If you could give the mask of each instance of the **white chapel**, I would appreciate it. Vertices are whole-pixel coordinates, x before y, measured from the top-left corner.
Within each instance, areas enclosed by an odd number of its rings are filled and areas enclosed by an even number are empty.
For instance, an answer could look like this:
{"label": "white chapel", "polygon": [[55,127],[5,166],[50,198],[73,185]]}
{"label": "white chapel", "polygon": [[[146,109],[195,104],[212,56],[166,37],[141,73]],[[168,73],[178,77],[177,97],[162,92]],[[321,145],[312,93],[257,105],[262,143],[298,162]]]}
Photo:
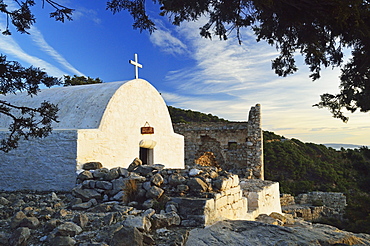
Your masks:
{"label": "white chapel", "polygon": [[[24,93],[2,96],[1,99],[20,106],[37,107],[45,100],[58,105],[58,123],[53,124],[53,133],[44,139],[33,139],[29,141],[21,141],[18,148],[7,153],[0,153],[1,173],[0,190],[71,190],[75,184],[75,173],[84,163],[96,161],[101,162],[105,168],[126,167],[137,157],[143,160],[143,164],[163,164],[167,168],[184,168],[184,139],[182,135],[174,133],[169,113],[166,104],[158,91],[148,82],[142,79],[136,79],[128,81],[54,88],[41,90],[37,96],[31,97]],[[8,133],[9,120],[4,116],[0,115],[0,139]]]}

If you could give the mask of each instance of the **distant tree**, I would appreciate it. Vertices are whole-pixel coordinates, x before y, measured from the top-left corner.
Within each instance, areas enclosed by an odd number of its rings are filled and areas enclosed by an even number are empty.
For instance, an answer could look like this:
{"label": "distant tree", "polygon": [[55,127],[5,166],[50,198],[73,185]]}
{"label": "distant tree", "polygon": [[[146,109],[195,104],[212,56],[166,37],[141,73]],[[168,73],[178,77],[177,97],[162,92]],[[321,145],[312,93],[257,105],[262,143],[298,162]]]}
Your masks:
{"label": "distant tree", "polygon": [[[225,40],[232,34],[236,34],[237,39],[242,43],[242,36],[240,31],[244,28],[250,28],[256,36],[257,41],[264,40],[271,45],[276,47],[281,53],[272,63],[272,67],[279,76],[286,76],[298,70],[294,57],[297,52],[303,55],[305,63],[310,67],[312,81],[319,79],[322,67],[342,67],[342,73],[340,77],[340,93],[335,95],[325,94],[321,96],[321,102],[315,105],[320,108],[325,107],[331,111],[333,116],[346,122],[349,118],[344,116],[342,110],[369,112],[370,106],[370,2],[366,0],[239,0],[218,1],[210,0],[184,0],[180,1],[170,0],[151,0],[160,5],[160,16],[168,16],[172,24],[179,25],[185,21],[197,21],[202,17],[206,17],[208,22],[200,28],[200,35],[207,38],[215,36]],[[115,14],[123,10],[130,12],[134,19],[133,28],[153,32],[156,28],[154,23],[149,17],[145,8],[145,0],[110,0],[106,7]],[[346,47],[352,49],[352,57],[347,64],[343,64],[343,51]]]}
{"label": "distant tree", "polygon": [[199,112],[190,110],[186,110],[170,106],[168,106],[168,109],[173,123],[180,123],[201,122],[227,122],[227,120],[218,117],[211,114],[206,114]]}
{"label": "distant tree", "polygon": [[94,84],[103,83],[103,82],[100,78],[96,78],[94,79],[89,77],[81,76],[74,75],[73,77],[66,75],[64,75],[64,86],[72,86],[79,85]]}

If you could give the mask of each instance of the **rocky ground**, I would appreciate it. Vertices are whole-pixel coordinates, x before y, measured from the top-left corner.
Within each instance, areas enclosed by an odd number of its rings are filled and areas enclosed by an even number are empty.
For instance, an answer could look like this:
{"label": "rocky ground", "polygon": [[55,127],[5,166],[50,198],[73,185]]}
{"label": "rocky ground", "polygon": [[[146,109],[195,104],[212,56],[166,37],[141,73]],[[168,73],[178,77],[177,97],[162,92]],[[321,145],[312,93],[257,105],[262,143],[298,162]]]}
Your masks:
{"label": "rocky ground", "polygon": [[79,245],[83,246],[98,245],[187,245],[191,246],[214,245],[301,245],[370,245],[370,235],[364,234],[355,234],[339,230],[330,226],[311,223],[276,214],[270,216],[264,215],[257,219],[264,222],[250,221],[224,221],[205,228],[194,228],[160,224],[160,215],[151,209],[145,210],[138,210],[133,207],[121,205],[116,202],[104,202],[84,211],[71,209],[74,197],[69,193],[40,193],[2,192],[0,196],[0,245],[8,246],[19,245]]}
{"label": "rocky ground", "polygon": [[154,209],[142,210],[138,210],[133,207],[127,206],[123,206],[116,202],[107,202],[96,206],[86,211],[72,210],[71,205],[74,198],[70,193],[41,193],[8,192],[4,193],[0,193],[0,245],[4,246],[13,245],[81,245],[85,246],[94,245],[184,245],[188,233],[192,228],[181,227],[169,228],[164,227],[156,229],[153,226],[155,221],[149,218],[155,214]]}

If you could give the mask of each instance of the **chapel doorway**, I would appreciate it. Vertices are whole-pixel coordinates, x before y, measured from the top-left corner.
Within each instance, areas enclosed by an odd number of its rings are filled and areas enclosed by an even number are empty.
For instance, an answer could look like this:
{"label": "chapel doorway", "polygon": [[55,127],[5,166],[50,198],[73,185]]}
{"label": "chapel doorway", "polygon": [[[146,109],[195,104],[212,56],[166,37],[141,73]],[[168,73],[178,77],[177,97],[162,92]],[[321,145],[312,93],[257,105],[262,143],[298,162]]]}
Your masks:
{"label": "chapel doorway", "polygon": [[139,155],[143,165],[152,165],[154,164],[153,151],[154,153],[153,149],[146,148],[140,147],[140,153]]}

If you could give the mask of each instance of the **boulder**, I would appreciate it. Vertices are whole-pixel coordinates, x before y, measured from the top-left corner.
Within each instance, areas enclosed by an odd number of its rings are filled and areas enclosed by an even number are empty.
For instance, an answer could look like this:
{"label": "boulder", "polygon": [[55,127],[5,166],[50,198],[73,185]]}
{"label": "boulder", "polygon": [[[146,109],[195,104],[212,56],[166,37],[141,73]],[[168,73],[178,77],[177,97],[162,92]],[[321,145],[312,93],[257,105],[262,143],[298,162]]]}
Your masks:
{"label": "boulder", "polygon": [[23,218],[21,222],[19,224],[20,227],[27,227],[31,229],[35,229],[40,226],[40,221],[35,217],[26,217],[24,218]]}
{"label": "boulder", "polygon": [[147,176],[147,175],[152,173],[155,168],[153,166],[147,165],[140,165],[138,166],[137,167],[137,168],[133,170],[136,173],[140,174],[142,176]]}
{"label": "boulder", "polygon": [[92,199],[97,199],[101,198],[101,194],[97,191],[94,189],[83,189],[82,186],[76,186],[76,187],[72,189],[72,194],[75,196],[80,198],[84,201],[88,201]]}
{"label": "boulder", "polygon": [[87,224],[89,221],[89,220],[86,214],[82,213],[78,213],[80,214],[76,214],[73,218],[72,221],[82,228],[84,228]]}
{"label": "boulder", "polygon": [[10,224],[10,226],[12,229],[17,228],[22,220],[27,217],[22,211],[20,211],[16,213],[12,218]]}
{"label": "boulder", "polygon": [[78,179],[82,181],[87,180],[93,179],[94,178],[92,173],[89,171],[86,170],[82,172],[77,176]]}
{"label": "boulder", "polygon": [[201,192],[206,192],[208,188],[207,182],[206,184],[202,179],[201,179],[197,177],[193,178],[191,178],[187,181],[187,185],[188,185],[190,190],[192,191]]}
{"label": "boulder", "polygon": [[142,165],[142,161],[138,158],[135,158],[132,163],[131,163],[127,169],[129,172],[133,172],[136,168]]}
{"label": "boulder", "polygon": [[122,226],[115,231],[109,245],[114,246],[142,246],[143,244],[143,235],[137,228],[133,227],[124,227]]}
{"label": "boulder", "polygon": [[26,227],[19,227],[14,231],[9,240],[9,245],[16,246],[26,246],[29,239],[31,235],[30,229]]}
{"label": "boulder", "polygon": [[74,223],[72,222],[66,222],[60,225],[54,230],[54,234],[57,236],[72,236],[72,237],[81,233],[82,232],[82,228]]}
{"label": "boulder", "polygon": [[169,175],[168,181],[169,185],[177,187],[175,186],[179,185],[184,184],[184,183],[186,180],[186,178],[180,174],[176,173]]}
{"label": "boulder", "polygon": [[158,214],[154,214],[151,218],[152,223],[153,227],[157,229],[160,228],[169,227],[175,225],[180,225],[181,223],[181,219],[179,215],[175,212],[174,211],[165,213]]}
{"label": "boulder", "polygon": [[148,198],[152,198],[157,199],[164,193],[164,190],[156,186],[152,186],[146,193],[146,197]]}
{"label": "boulder", "polygon": [[305,245],[370,245],[370,235],[364,234],[356,234],[340,230],[332,226],[319,224],[311,224],[302,226],[297,225],[292,228],[273,225],[263,223],[254,221],[238,220],[234,221],[221,221],[205,228],[199,228],[191,230],[189,234],[186,246],[209,246],[213,245],[224,246],[238,245],[242,246],[257,245],[271,246],[280,245],[288,245],[292,246]]}
{"label": "boulder", "polygon": [[56,236],[58,237],[51,238],[49,242],[50,242],[50,245],[67,246],[72,246],[76,245],[76,241],[72,238],[68,236]]}
{"label": "boulder", "polygon": [[152,184],[159,187],[163,184],[164,180],[164,178],[158,173],[154,175],[153,175],[150,180]]}
{"label": "boulder", "polygon": [[148,217],[144,216],[140,216],[128,215],[126,219],[123,223],[124,226],[127,227],[134,227],[141,231],[149,232],[152,225],[151,222]]}
{"label": "boulder", "polygon": [[82,169],[86,170],[90,170],[101,169],[103,167],[102,163],[98,162],[90,162],[83,164],[83,165]]}

